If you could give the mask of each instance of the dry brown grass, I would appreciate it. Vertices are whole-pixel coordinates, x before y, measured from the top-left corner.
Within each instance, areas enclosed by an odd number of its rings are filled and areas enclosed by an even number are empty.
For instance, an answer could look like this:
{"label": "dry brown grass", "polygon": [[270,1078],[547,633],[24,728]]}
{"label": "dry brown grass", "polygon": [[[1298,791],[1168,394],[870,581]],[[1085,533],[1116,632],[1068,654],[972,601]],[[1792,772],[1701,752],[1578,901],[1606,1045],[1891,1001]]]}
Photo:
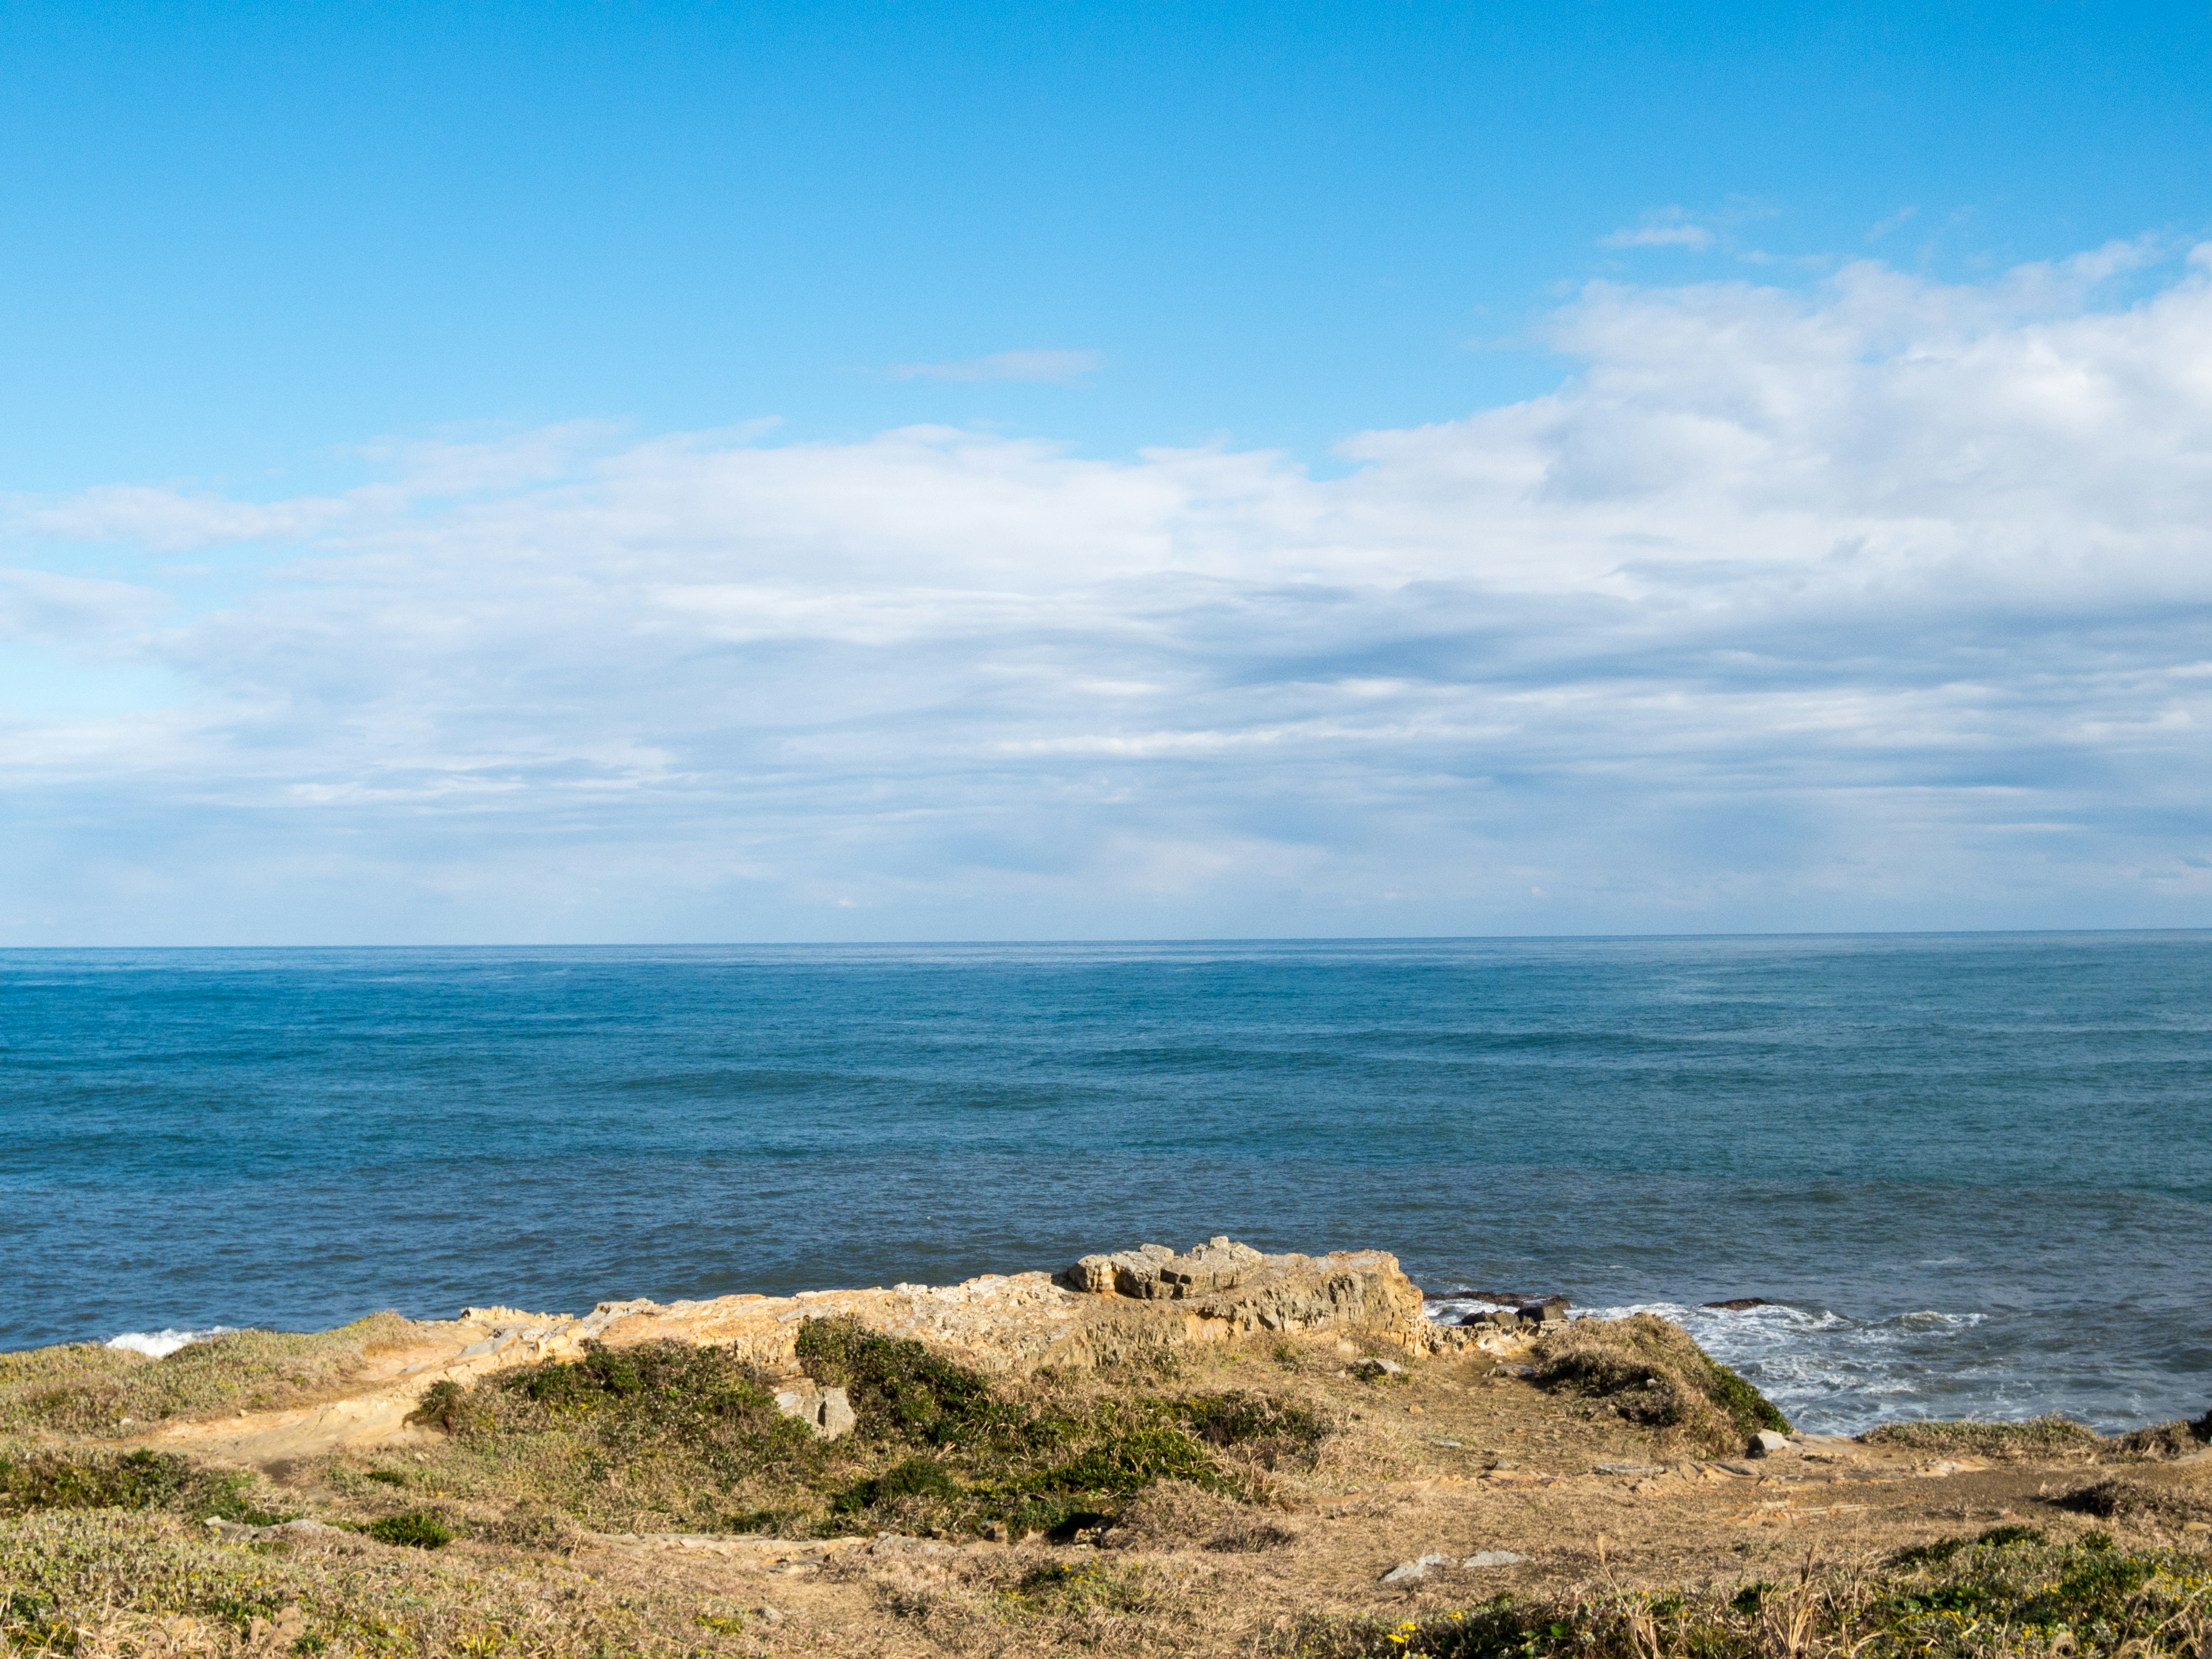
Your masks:
{"label": "dry brown grass", "polygon": [[1946,1421],[1909,1421],[1881,1425],[1860,1437],[1863,1443],[1953,1456],[1967,1455],[2001,1460],[2045,1458],[2106,1449],[2107,1442],[2087,1426],[2055,1414],[2018,1422]]}
{"label": "dry brown grass", "polygon": [[2112,1453],[2149,1462],[2170,1461],[2200,1452],[2212,1438],[2212,1412],[2194,1421],[2176,1420],[2134,1431],[2113,1437],[2106,1444]]}
{"label": "dry brown grass", "polygon": [[326,1333],[299,1334],[252,1330],[227,1333],[157,1359],[86,1343],[0,1355],[0,1433],[43,1431],[86,1437],[127,1437],[166,1422],[290,1406],[329,1397],[377,1352],[410,1346],[417,1328],[397,1314],[385,1311]]}
{"label": "dry brown grass", "polygon": [[2078,1513],[2105,1518],[2142,1516],[2180,1522],[2212,1521],[2212,1497],[2191,1488],[2118,1476],[2110,1478],[2078,1488],[2054,1500],[2057,1506]]}
{"label": "dry brown grass", "polygon": [[1707,1356],[1681,1328],[1649,1314],[1613,1320],[1581,1319],[1544,1338],[1537,1352],[1534,1378],[1541,1386],[1598,1401],[1623,1419],[1668,1432],[1690,1447],[1721,1456],[1741,1453],[1749,1437],[1761,1429],[1789,1430],[1787,1420],[1745,1380]]}

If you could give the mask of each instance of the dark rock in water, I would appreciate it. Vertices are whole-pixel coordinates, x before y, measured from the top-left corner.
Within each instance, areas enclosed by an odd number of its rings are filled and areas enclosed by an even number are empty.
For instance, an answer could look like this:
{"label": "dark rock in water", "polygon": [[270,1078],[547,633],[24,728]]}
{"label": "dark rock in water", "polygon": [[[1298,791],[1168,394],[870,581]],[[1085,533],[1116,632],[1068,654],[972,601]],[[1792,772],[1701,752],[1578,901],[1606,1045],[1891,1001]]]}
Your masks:
{"label": "dark rock in water", "polygon": [[1761,1307],[1784,1305],[1767,1298],[1753,1297],[1710,1302],[1700,1304],[1704,1308],[1721,1310],[1742,1311]]}
{"label": "dark rock in water", "polygon": [[1522,1306],[1518,1310],[1519,1320],[1540,1325],[1564,1323],[1568,1319],[1570,1304],[1565,1297],[1553,1297],[1540,1303]]}

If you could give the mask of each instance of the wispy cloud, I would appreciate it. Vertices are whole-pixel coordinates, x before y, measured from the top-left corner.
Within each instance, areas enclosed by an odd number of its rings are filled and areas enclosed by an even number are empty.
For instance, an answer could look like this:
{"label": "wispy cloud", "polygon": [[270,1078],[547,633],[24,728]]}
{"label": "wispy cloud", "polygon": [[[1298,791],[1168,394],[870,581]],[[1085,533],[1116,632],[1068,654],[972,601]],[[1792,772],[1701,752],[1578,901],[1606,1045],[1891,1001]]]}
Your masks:
{"label": "wispy cloud", "polygon": [[1657,247],[1674,246],[1701,251],[1711,246],[1716,239],[1714,230],[1695,221],[1680,207],[1668,207],[1646,215],[1639,225],[1618,229],[1600,239],[1600,246],[1615,248]]}
{"label": "wispy cloud", "polygon": [[1880,240],[1903,227],[1917,216],[1918,209],[1908,204],[1878,222],[1868,230],[1865,240],[1870,243]]}
{"label": "wispy cloud", "polygon": [[1104,362],[1103,354],[1094,350],[1041,349],[1004,351],[975,358],[940,362],[915,362],[894,366],[889,372],[894,379],[928,379],[954,381],[1020,381],[1070,385],[1097,371]]}
{"label": "wispy cloud", "polygon": [[1863,261],[1810,288],[1592,285],[1549,323],[1580,371],[1549,394],[1436,424],[1359,434],[1328,479],[1268,451],[1163,447],[1119,461],[974,431],[917,427],[853,442],[772,443],[719,435],[519,437],[509,451],[392,449],[387,479],[343,495],[259,504],[126,486],[9,507],[21,567],[61,537],[207,542],[287,537],[304,556],[174,626],[149,590],[19,570],[0,585],[0,625],[33,642],[89,639],[197,689],[192,707],[66,727],[17,720],[0,765],[11,848],[0,882],[80,936],[728,937],[2212,921],[2212,250],[2108,306],[2100,284],[2155,253],[2128,242],[1970,285],[1942,285]]}

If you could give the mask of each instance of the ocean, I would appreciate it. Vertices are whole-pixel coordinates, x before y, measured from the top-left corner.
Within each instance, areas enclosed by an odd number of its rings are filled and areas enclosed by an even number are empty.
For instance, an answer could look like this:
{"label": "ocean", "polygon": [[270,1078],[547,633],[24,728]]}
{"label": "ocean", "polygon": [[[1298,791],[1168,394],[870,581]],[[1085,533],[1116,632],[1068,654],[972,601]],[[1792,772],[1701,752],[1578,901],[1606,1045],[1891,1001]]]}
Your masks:
{"label": "ocean", "polygon": [[2153,933],[864,947],[0,951],[0,1347],[243,1325],[320,1328],[383,1308],[440,1318],[471,1302],[580,1311],[598,1300],[927,1281],[1063,1265],[1085,1252],[1230,1234],[1270,1250],[1387,1248],[1425,1289],[1567,1295],[1579,1309],[1666,1311],[1814,1430],[1852,1431],[1887,1418],[2069,1413],[2107,1430],[2204,1412],[2212,1395],[2212,934]]}

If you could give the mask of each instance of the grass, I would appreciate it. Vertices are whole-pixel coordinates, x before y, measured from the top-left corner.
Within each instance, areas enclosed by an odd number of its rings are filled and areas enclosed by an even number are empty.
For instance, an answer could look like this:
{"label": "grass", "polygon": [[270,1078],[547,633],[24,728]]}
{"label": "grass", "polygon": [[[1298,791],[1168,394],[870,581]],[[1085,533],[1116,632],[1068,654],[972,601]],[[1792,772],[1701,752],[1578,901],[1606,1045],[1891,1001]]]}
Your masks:
{"label": "grass", "polygon": [[1950,1456],[1971,1455],[2001,1460],[2043,1459],[2077,1451],[2095,1451],[2108,1443],[2088,1427],[2055,1413],[2020,1422],[1915,1421],[1883,1425],[1861,1436],[1863,1443]]}
{"label": "grass", "polygon": [[1789,1433],[1790,1425],[1779,1410],[1739,1374],[1708,1357],[1680,1328],[1651,1315],[1638,1314],[1618,1320],[1578,1320],[1542,1340],[1534,1373],[1539,1386],[1599,1401],[1629,1423],[1674,1432],[1697,1449],[1721,1456],[1741,1453],[1752,1435],[1763,1429]]}
{"label": "grass", "polygon": [[512,1562],[415,1549],[385,1549],[350,1538],[325,1547],[224,1544],[178,1516],[111,1511],[51,1511],[0,1526],[0,1648],[28,1653],[235,1652],[386,1656],[538,1655],[555,1659],[609,1659],[612,1655],[678,1656],[738,1650],[713,1625],[699,1620],[696,1596],[606,1583],[551,1560]]}
{"label": "grass", "polygon": [[2136,1516],[2172,1522],[2212,1521],[2212,1498],[2188,1487],[2154,1484],[2114,1476],[2073,1491],[2051,1500],[2063,1509],[2106,1518]]}
{"label": "grass", "polygon": [[306,1334],[253,1330],[225,1333],[158,1359],[88,1343],[0,1354],[0,1434],[44,1431],[84,1436],[128,1436],[160,1423],[235,1411],[276,1408],[325,1396],[358,1370],[371,1354],[410,1343],[414,1327],[398,1315],[387,1311],[329,1332]]}
{"label": "grass", "polygon": [[[1168,1479],[1237,1498],[1257,1495],[1271,1470],[1310,1460],[1331,1426],[1311,1409],[1256,1392],[1161,1395],[1118,1377],[994,1379],[935,1354],[917,1342],[874,1334],[848,1321],[812,1321],[800,1330],[798,1355],[817,1382],[846,1388],[857,1417],[852,1437],[827,1443],[775,1411],[771,1382],[721,1350],[670,1343],[585,1351],[575,1359],[521,1367],[465,1387],[442,1384],[428,1392],[416,1416],[453,1436],[406,1480],[410,1488],[481,1505],[534,1506],[606,1531],[695,1530],[823,1535],[884,1529],[969,1534],[994,1523],[1018,1535],[1097,1527],[1152,1484]],[[355,1471],[356,1485],[393,1480],[387,1469]]]}
{"label": "grass", "polygon": [[144,1450],[123,1454],[33,1449],[0,1456],[0,1515],[17,1515],[41,1510],[162,1510],[200,1519],[218,1518],[264,1527],[285,1517],[254,1504],[250,1495],[258,1483],[252,1474],[205,1469],[181,1457]]}
{"label": "grass", "polygon": [[2049,1544],[2031,1528],[2010,1528],[1909,1553],[1882,1566],[1802,1571],[1795,1582],[1677,1591],[1620,1590],[1519,1601],[1504,1596],[1462,1610],[1389,1625],[1375,1620],[1315,1620],[1296,1627],[1276,1650],[1309,1659],[1479,1659],[1574,1655],[1578,1659],[1645,1659],[1679,1653],[1709,1659],[1837,1655],[1858,1659],[1990,1659],[2020,1654],[2199,1656],[2212,1641],[2212,1584],[2201,1558],[2176,1553],[2124,1552],[2098,1534],[2070,1544]]}
{"label": "grass", "polygon": [[437,1513],[425,1510],[413,1510],[378,1519],[364,1529],[368,1536],[385,1544],[429,1550],[440,1549],[454,1540],[456,1534]]}

